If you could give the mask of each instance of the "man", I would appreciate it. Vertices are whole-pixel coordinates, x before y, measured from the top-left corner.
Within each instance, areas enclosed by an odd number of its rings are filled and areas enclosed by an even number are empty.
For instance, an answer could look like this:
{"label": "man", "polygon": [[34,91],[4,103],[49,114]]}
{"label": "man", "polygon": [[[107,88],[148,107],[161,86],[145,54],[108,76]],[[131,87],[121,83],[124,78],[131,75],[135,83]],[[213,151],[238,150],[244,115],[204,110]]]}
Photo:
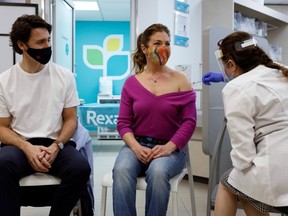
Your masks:
{"label": "man", "polygon": [[61,178],[61,184],[54,195],[50,212],[50,216],[68,216],[78,200],[86,186],[91,170],[87,160],[75,148],[75,143],[71,139],[77,127],[77,107],[79,103],[74,76],[71,72],[49,61],[51,56],[50,34],[53,27],[37,15],[23,15],[14,22],[10,36],[11,45],[16,53],[22,54],[22,60],[0,75],[0,141],[2,145],[0,152],[0,215],[19,216],[21,201],[19,182],[20,178],[36,172],[42,172],[51,174]]}

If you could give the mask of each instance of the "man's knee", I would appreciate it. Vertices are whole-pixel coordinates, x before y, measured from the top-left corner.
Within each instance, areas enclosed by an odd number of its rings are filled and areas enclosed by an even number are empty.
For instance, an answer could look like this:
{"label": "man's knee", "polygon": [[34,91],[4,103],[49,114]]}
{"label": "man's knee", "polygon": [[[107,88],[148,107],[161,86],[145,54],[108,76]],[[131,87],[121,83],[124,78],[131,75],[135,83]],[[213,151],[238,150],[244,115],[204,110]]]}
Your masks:
{"label": "man's knee", "polygon": [[21,151],[15,147],[9,146],[7,146],[1,149],[0,150],[0,171],[2,176],[3,174],[3,172],[7,171],[11,170],[10,171],[19,169],[19,163],[21,159],[20,155],[18,155],[23,153]]}
{"label": "man's knee", "polygon": [[80,171],[79,169],[79,175],[85,179],[87,179],[88,182],[89,178],[89,177],[91,173],[91,168],[89,163],[88,160],[86,160],[86,159],[82,161],[80,166],[79,167]]}

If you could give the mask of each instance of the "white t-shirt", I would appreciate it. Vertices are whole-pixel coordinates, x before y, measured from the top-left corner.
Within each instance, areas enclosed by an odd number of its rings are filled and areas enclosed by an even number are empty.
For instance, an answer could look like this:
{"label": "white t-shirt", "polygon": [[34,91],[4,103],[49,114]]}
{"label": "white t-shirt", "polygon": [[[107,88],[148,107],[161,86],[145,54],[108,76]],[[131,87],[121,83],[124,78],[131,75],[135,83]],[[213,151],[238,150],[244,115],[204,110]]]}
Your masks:
{"label": "white t-shirt", "polygon": [[76,88],[76,83],[72,72],[50,61],[41,71],[32,74],[24,71],[18,63],[13,66],[0,75],[0,118],[12,117],[11,128],[17,133],[24,138],[27,139],[35,137],[45,137],[55,139],[57,138],[63,125],[62,114],[63,109],[79,105],[79,100]]}

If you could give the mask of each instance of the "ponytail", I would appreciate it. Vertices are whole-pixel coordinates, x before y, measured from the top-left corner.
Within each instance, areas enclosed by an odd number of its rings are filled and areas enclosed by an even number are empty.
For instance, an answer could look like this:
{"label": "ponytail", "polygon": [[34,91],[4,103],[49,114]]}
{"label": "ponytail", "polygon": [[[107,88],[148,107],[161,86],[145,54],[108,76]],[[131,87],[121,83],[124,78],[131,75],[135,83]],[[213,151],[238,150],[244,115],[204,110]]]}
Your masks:
{"label": "ponytail", "polygon": [[273,62],[273,65],[277,66],[275,68],[282,71],[283,75],[287,77],[288,77],[288,66],[280,63],[278,62]]}
{"label": "ponytail", "polygon": [[135,68],[136,74],[139,73],[141,73],[144,69],[147,63],[146,57],[141,48],[142,41],[142,37],[143,33],[142,33],[138,36],[137,41],[137,46],[135,51],[132,55],[134,67],[132,68]]}
{"label": "ponytail", "polygon": [[[265,65],[267,67],[275,69],[280,70],[282,71],[283,75],[288,77],[288,66],[285,65],[278,62],[273,61],[263,50],[257,47],[255,48],[256,52],[254,52],[252,56],[254,56],[258,57],[259,61],[257,63]],[[251,57],[252,59],[254,58],[252,57]]]}

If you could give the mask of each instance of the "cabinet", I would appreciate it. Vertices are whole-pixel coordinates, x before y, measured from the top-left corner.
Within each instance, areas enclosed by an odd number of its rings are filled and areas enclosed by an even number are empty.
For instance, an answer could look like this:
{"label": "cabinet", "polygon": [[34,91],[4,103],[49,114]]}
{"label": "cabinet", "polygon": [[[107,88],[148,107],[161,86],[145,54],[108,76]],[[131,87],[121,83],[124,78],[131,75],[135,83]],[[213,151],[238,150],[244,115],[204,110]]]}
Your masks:
{"label": "cabinet", "polygon": [[[288,46],[287,42],[288,30],[288,6],[269,6],[263,5],[251,0],[203,0],[202,21],[203,31],[212,26],[216,26],[224,28],[232,31],[234,28],[234,12],[238,11],[247,16],[247,17],[251,17],[256,18],[276,27],[268,31],[268,35],[267,38],[270,43],[281,46],[283,53],[282,63],[288,64]],[[205,72],[205,63],[203,68]],[[205,52],[205,50],[202,51]]]}
{"label": "cabinet", "polygon": [[[288,45],[287,41],[288,31],[288,6],[269,6],[263,5],[251,0],[202,0],[202,15],[203,37],[202,45],[203,71],[204,73],[208,71],[220,71],[214,53],[217,48],[217,42],[228,34],[234,30],[234,12],[236,11],[240,12],[246,16],[256,18],[265,22],[273,26],[268,32],[267,40],[271,43],[282,47],[282,63],[288,65]],[[202,122],[202,144],[203,152],[208,155],[212,154],[213,149],[219,129],[223,121],[224,115],[223,103],[221,96],[221,92],[225,84],[223,83],[218,83],[210,86],[203,86],[202,95],[202,111],[203,115]],[[231,166],[231,161],[220,161],[220,173]],[[230,149],[224,149],[221,154],[229,154]],[[224,142],[229,142],[229,137],[226,133],[224,140]]]}

